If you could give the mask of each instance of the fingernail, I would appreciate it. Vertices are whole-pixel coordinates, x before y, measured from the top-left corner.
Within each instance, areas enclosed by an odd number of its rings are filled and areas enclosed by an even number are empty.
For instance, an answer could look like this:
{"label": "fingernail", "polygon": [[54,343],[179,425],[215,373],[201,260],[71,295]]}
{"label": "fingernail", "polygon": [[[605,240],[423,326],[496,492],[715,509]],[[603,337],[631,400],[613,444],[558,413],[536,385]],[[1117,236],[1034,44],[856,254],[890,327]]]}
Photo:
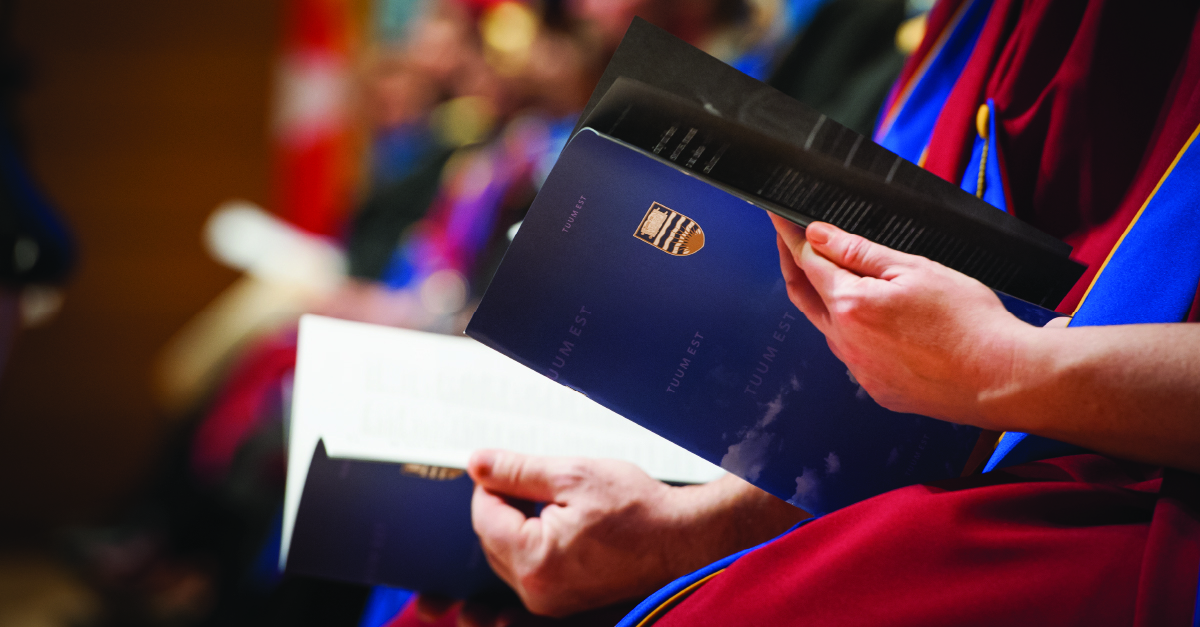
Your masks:
{"label": "fingernail", "polygon": [[818,245],[825,245],[829,240],[828,226],[823,223],[815,222],[807,226],[805,235],[806,239],[811,242]]}

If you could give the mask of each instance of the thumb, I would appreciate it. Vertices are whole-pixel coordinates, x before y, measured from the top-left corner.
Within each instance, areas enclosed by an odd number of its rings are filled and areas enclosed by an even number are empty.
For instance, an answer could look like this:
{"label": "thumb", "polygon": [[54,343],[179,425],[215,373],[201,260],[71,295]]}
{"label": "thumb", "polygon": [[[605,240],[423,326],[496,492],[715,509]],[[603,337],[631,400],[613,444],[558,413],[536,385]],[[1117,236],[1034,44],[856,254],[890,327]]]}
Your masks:
{"label": "thumb", "polygon": [[557,494],[553,481],[552,459],[499,450],[481,450],[473,453],[468,461],[467,470],[475,483],[492,493],[537,502],[553,502]]}
{"label": "thumb", "polygon": [[887,269],[894,266],[909,265],[914,256],[903,253],[870,241],[860,236],[851,234],[827,223],[814,222],[807,227],[805,235],[814,251],[839,266],[861,276],[880,278]]}

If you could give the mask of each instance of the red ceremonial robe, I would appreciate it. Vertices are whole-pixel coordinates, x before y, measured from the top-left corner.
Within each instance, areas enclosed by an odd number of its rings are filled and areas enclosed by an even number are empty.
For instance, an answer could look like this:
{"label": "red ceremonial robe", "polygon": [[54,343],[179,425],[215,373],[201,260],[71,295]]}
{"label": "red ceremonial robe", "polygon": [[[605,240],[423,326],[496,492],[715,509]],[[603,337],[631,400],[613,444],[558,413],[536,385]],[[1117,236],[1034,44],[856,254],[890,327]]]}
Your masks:
{"label": "red ceremonial robe", "polygon": [[[912,486],[836,511],[742,557],[663,614],[654,625],[997,625],[1034,624],[1193,625],[1200,568],[1200,481],[1194,474],[1146,467],[1094,455],[1078,455],[1028,464],[932,486]],[[1010,211],[1076,245],[1076,257],[1090,264],[1089,273],[1059,310],[1072,312],[1106,258],[1200,124],[1200,34],[1195,3],[1027,2],[996,0],[977,47],[939,117],[924,165],[950,181],[961,180],[975,137],[974,118],[979,105],[992,99]],[[1160,233],[1159,237],[1197,237],[1191,233]],[[1147,268],[1146,280],[1169,268]]]}
{"label": "red ceremonial robe", "polygon": [[[933,486],[917,486],[901,489],[831,513],[739,559],[655,622],[656,627],[720,625],[887,625],[891,626],[1032,625],[1190,625],[1200,554],[1195,496],[1200,487],[1194,475],[1180,473],[1164,484],[1159,470],[1086,454],[1020,466]],[[1188,593],[1184,599],[1170,596],[1179,589]]]}
{"label": "red ceremonial robe", "polygon": [[1194,40],[1197,8],[1196,1],[1146,4],[1105,0],[1041,1],[996,0],[971,57],[951,92],[935,127],[923,166],[953,183],[962,179],[976,135],[976,112],[982,103],[993,100],[998,147],[1010,210],[1019,218],[1075,246],[1074,257],[1090,268],[1058,310],[1072,313],[1112,247],[1195,127],[1199,110],[1192,102],[1200,60]]}

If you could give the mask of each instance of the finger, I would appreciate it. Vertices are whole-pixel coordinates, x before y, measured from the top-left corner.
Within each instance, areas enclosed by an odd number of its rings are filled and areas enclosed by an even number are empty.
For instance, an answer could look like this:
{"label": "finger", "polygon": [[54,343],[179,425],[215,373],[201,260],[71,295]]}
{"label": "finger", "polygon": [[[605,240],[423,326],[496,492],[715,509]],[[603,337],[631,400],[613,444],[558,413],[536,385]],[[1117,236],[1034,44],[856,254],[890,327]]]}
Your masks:
{"label": "finger", "polygon": [[468,462],[467,471],[477,484],[494,493],[537,502],[553,502],[558,494],[553,483],[554,471],[554,458],[533,456],[498,450],[482,450],[474,452]]}
{"label": "finger", "polygon": [[447,613],[452,610],[457,601],[451,598],[435,594],[421,593],[417,595],[416,602],[415,611],[419,620],[425,623],[432,623],[438,621]]}
{"label": "finger", "polygon": [[914,257],[870,241],[860,236],[851,234],[827,223],[814,222],[806,229],[806,239],[815,251],[835,264],[861,276],[881,278],[890,267],[901,265],[909,265]]}
{"label": "finger", "polygon": [[828,318],[828,310],[825,303],[801,268],[797,265],[805,242],[805,229],[773,213],[768,213],[777,232],[777,244],[780,250],[781,267],[790,299],[820,331],[825,332]]}
{"label": "finger", "polygon": [[804,273],[810,284],[822,301],[827,311],[833,295],[837,293],[838,287],[848,283],[862,281],[862,277],[840,266],[816,251],[810,243],[806,243],[801,249],[797,262],[798,266]]}
{"label": "finger", "polygon": [[793,253],[798,252],[799,248],[805,241],[805,229],[773,213],[768,214],[778,234]]}
{"label": "finger", "polygon": [[819,330],[825,331],[823,327],[828,316],[828,312],[823,301],[801,269],[796,265],[796,261],[783,236],[777,234],[777,245],[779,249],[781,269],[787,287],[789,298]]}
{"label": "finger", "polygon": [[471,511],[473,527],[479,537],[489,561],[498,576],[511,584],[513,572],[512,563],[520,554],[536,550],[541,537],[541,519],[536,517],[529,518],[499,495],[490,492],[477,484],[472,498]]}
{"label": "finger", "polygon": [[473,528],[487,547],[494,549],[518,545],[529,538],[531,533],[537,532],[540,519],[536,517],[528,517],[501,495],[493,493],[481,486],[476,486],[472,499],[471,509]]}

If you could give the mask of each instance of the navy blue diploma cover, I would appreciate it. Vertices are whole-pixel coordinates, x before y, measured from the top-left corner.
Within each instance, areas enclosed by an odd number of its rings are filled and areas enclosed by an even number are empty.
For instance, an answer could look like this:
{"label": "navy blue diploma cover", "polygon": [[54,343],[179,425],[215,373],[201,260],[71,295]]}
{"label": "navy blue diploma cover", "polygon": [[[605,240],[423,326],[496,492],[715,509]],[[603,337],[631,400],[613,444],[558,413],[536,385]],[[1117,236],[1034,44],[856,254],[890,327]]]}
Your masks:
{"label": "navy blue diploma cover", "polygon": [[[532,206],[466,331],[470,336],[812,514],[827,512],[894,488],[960,475],[981,431],[922,416],[892,412],[877,405],[832,354],[824,338],[789,301],[781,273],[775,232],[765,210],[664,160],[587,128],[572,138]],[[1017,315],[1041,324],[1051,313],[1013,298],[1004,300]]]}

